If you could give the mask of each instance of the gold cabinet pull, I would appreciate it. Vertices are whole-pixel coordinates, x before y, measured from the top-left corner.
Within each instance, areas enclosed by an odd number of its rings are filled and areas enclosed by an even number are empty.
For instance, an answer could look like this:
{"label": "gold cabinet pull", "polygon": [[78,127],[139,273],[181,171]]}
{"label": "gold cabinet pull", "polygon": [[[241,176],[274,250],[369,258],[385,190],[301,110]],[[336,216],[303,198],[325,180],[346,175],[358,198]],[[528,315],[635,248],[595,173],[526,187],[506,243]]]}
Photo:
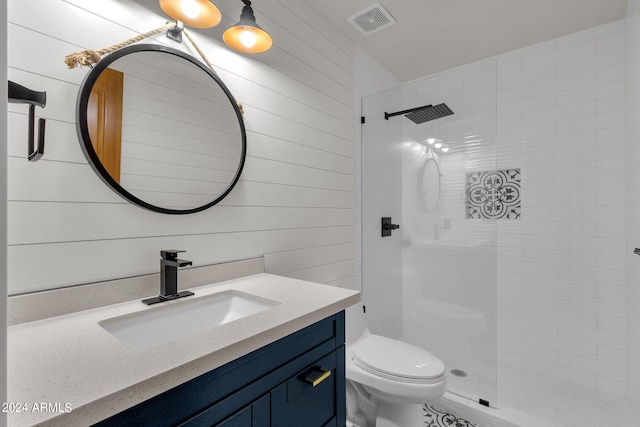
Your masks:
{"label": "gold cabinet pull", "polygon": [[320,373],[320,375],[316,377],[315,378],[310,375],[305,378],[305,381],[314,387],[318,385],[326,379],[331,376],[331,370],[329,370],[322,368],[317,368],[317,369]]}

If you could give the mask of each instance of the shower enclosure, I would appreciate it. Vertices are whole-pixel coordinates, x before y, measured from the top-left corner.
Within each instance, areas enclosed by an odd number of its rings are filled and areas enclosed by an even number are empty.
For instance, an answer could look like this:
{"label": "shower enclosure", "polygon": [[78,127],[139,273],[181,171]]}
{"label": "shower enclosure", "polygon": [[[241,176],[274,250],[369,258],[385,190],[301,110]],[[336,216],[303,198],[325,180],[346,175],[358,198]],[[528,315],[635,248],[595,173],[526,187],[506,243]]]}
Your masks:
{"label": "shower enclosure", "polygon": [[[620,84],[605,96],[598,89],[574,91],[563,88],[584,83],[568,73],[601,66],[581,58],[580,68],[553,68],[554,74],[523,72],[518,61],[508,57],[500,68],[500,58],[477,62],[363,98],[361,169],[362,296],[372,332],[400,339],[428,350],[445,362],[449,392],[494,408],[508,407],[568,426],[613,425],[630,426],[625,400],[625,295],[624,238],[625,234],[624,89]],[[445,103],[454,114],[422,122],[395,112]],[[381,217],[401,226],[386,237],[381,236]]]}

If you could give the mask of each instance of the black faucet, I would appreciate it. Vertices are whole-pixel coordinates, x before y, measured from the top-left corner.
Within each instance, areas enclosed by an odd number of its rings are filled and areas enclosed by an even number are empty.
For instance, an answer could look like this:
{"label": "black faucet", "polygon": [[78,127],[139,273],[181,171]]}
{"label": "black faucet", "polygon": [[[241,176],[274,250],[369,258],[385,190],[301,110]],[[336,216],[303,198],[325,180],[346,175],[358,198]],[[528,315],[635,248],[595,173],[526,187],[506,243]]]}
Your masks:
{"label": "black faucet", "polygon": [[192,261],[178,259],[177,254],[186,251],[178,250],[161,250],[160,270],[161,280],[161,292],[159,296],[142,300],[142,302],[148,305],[193,295],[193,292],[187,291],[178,292],[178,268],[192,265]]}

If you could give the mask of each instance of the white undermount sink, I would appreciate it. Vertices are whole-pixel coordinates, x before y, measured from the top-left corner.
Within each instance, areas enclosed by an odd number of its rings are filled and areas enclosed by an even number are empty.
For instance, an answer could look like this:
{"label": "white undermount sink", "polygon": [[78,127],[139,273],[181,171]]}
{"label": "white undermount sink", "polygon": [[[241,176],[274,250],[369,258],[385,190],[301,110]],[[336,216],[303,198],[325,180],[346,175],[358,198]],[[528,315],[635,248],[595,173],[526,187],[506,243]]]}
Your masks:
{"label": "white undermount sink", "polygon": [[145,310],[100,321],[99,325],[124,344],[135,350],[144,350],[207,330],[264,311],[281,304],[281,302],[235,290],[230,290],[200,297],[196,296],[170,301]]}

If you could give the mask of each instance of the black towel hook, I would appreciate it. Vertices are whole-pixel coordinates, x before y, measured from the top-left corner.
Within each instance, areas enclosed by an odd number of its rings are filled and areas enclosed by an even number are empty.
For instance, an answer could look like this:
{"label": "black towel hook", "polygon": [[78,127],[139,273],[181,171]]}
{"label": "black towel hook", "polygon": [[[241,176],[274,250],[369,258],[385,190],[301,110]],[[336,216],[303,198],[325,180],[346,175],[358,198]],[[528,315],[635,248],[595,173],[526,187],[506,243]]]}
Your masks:
{"label": "black towel hook", "polygon": [[34,162],[41,158],[44,152],[45,122],[44,118],[39,118],[38,135],[38,147],[34,148],[35,118],[35,105],[44,108],[46,104],[46,92],[40,92],[29,89],[12,81],[8,81],[8,103],[24,103],[29,104],[29,119],[28,142],[28,160]]}

